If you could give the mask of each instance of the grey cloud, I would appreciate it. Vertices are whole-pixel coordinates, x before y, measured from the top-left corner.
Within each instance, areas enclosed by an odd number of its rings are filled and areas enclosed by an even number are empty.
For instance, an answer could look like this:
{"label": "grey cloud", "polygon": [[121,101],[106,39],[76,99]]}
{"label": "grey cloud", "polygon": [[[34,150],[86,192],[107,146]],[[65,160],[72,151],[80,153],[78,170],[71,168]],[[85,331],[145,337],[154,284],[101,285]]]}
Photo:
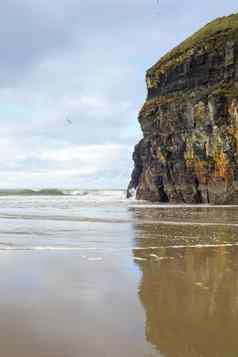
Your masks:
{"label": "grey cloud", "polygon": [[71,11],[67,11],[67,3],[63,2],[65,6],[59,6],[59,2],[52,2],[53,7],[50,11],[51,2],[33,1],[8,0],[0,2],[0,12],[1,16],[0,27],[0,48],[1,54],[0,58],[1,74],[0,80],[2,84],[8,86],[9,82],[13,82],[17,79],[22,77],[26,71],[30,71],[33,65],[40,62],[43,58],[58,49],[70,46],[70,39],[74,32],[77,22],[76,13],[71,5],[70,7]]}

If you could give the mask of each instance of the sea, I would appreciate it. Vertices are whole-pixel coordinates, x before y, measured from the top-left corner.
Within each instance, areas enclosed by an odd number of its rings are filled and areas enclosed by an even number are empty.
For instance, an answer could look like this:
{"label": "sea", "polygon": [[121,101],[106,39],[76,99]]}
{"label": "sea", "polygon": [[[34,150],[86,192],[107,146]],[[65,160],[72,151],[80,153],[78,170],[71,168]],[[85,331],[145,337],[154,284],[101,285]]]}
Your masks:
{"label": "sea", "polygon": [[238,321],[238,206],[180,205],[165,204],[161,205],[133,199],[127,200],[125,190],[111,190],[47,189],[39,190],[20,189],[14,190],[0,190],[0,353],[3,357],[152,357],[238,357],[237,325]]}

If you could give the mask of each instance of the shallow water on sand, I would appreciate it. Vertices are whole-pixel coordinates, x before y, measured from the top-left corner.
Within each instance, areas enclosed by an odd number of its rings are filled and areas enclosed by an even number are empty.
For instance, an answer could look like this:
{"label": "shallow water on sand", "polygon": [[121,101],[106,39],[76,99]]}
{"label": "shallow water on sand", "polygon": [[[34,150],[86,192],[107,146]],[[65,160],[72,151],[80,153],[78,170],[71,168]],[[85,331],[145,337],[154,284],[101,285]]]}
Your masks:
{"label": "shallow water on sand", "polygon": [[91,196],[0,196],[0,267],[1,273],[0,296],[0,355],[6,357],[30,357],[122,356],[129,357],[238,357],[237,327],[238,321],[238,207],[178,206],[161,206],[124,200],[123,192],[104,193]]}

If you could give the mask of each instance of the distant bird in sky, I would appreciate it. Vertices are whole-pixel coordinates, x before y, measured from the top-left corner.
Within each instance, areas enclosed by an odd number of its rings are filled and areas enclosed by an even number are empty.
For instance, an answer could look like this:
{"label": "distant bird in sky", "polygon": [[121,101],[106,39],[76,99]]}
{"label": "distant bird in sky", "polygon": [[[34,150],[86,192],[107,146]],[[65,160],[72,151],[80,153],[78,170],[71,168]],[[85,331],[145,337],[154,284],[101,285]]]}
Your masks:
{"label": "distant bird in sky", "polygon": [[66,122],[70,125],[72,125],[72,121],[67,117],[66,118]]}

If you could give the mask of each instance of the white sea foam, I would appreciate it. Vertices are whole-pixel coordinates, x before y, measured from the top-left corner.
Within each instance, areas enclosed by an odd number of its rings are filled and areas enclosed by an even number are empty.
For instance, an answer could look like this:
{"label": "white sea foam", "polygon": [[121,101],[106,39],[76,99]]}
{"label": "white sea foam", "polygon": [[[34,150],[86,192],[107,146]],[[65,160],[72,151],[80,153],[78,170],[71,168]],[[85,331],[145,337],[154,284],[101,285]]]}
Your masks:
{"label": "white sea foam", "polygon": [[100,257],[90,257],[92,258],[87,258],[88,261],[102,261],[104,260]]}
{"label": "white sea foam", "polygon": [[63,190],[64,195],[77,196],[80,200],[88,202],[100,202],[111,201],[115,202],[120,201],[126,201],[126,194],[125,190]]}
{"label": "white sea foam", "polygon": [[145,201],[132,200],[132,206],[135,208],[150,208],[165,209],[193,208],[214,208],[218,209],[227,208],[238,208],[238,205],[222,205],[202,204],[171,204],[163,203],[165,204],[152,203]]}
{"label": "white sea foam", "polygon": [[[41,252],[48,251],[77,251],[81,252],[85,251],[95,251],[107,253],[116,253],[124,251],[130,252],[133,251],[145,251],[171,249],[183,249],[187,248],[196,249],[208,248],[231,247],[238,247],[238,243],[228,243],[206,244],[194,244],[168,245],[148,247],[137,247],[115,248],[102,248],[90,247],[68,246],[59,246],[55,245],[49,246],[30,246],[4,245],[0,245],[0,251],[37,251]],[[161,257],[153,253],[149,256],[158,260],[170,259],[170,257]],[[102,260],[102,257],[93,257],[91,258],[84,255],[81,255],[82,258],[90,260]],[[139,257],[134,257],[134,259],[139,260],[144,259]]]}
{"label": "white sea foam", "polygon": [[[238,227],[238,224],[236,223],[230,223],[212,222],[198,222],[178,221],[164,221],[159,220],[155,221],[146,221],[146,225],[147,224],[167,225],[192,226],[216,226],[233,227]],[[143,225],[145,222],[142,222]]]}

